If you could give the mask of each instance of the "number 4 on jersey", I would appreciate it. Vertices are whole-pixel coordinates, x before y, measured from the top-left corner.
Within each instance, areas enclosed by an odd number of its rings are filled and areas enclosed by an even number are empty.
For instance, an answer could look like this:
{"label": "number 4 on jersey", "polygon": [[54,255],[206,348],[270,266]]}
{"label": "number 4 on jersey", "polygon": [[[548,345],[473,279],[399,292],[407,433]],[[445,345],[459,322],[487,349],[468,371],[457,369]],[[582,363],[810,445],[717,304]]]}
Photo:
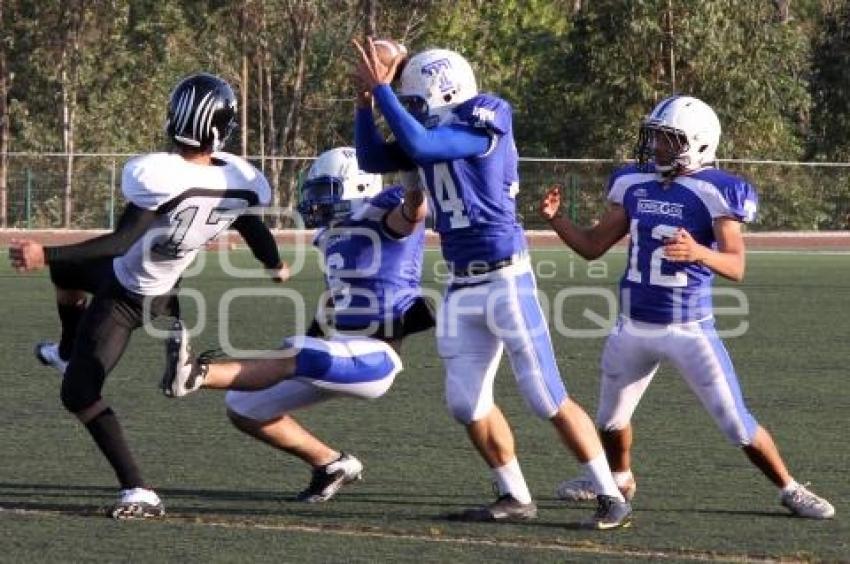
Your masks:
{"label": "number 4 on jersey", "polygon": [[470,227],[470,221],[466,212],[463,200],[461,198],[457,187],[446,163],[436,163],[433,169],[433,193],[435,197],[436,203],[441,213],[448,215],[449,223],[451,229]]}

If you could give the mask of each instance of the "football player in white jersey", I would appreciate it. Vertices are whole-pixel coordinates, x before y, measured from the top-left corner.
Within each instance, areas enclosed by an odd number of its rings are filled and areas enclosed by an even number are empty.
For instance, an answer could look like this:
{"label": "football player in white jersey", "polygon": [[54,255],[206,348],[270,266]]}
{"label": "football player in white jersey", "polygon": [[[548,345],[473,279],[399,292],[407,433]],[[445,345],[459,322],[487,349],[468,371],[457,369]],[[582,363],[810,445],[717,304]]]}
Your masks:
{"label": "football player in white jersey", "polygon": [[[161,500],[145,482],[125,440],[117,416],[100,395],[105,379],[122,355],[132,332],[147,322],[146,308],[152,317],[163,315],[179,317],[179,306],[174,290],[183,272],[204,245],[233,223],[275,279],[285,270],[272,235],[256,215],[239,215],[250,207],[270,203],[270,186],[261,172],[241,158],[220,150],[236,123],[236,98],[230,86],[217,76],[201,73],[184,78],[171,93],[165,130],[174,145],[174,151],[148,154],[130,160],[123,169],[122,190],[128,204],[115,232],[76,245],[45,247],[31,240],[17,240],[9,247],[12,264],[19,272],[49,267],[56,288],[64,336],[59,346],[46,344],[36,348],[38,358],[63,372],[61,403],[79,418],[114,469],[121,486],[118,501],[109,509],[109,515],[117,519],[155,517],[165,513]],[[86,308],[86,293],[94,294]]]}
{"label": "football player in white jersey", "polygon": [[227,414],[234,426],[249,435],[298,458],[313,468],[309,485],[295,496],[295,500],[312,503],[329,501],[343,485],[359,479],[364,466],[356,456],[330,447],[301,425],[293,414],[325,401],[347,397],[375,400],[386,392],[403,366],[397,353],[405,336],[434,327],[433,309],[421,294],[420,283],[424,250],[424,220],[428,212],[423,193],[417,186],[382,188],[382,176],[360,171],[353,147],[342,147],[326,151],[313,163],[300,190],[298,209],[307,228],[317,228],[315,244],[322,254],[330,310],[322,306],[306,336],[285,339],[282,346],[287,354],[257,359],[216,359],[208,354],[191,355],[186,331],[177,333],[168,343],[163,389],[168,397],[181,397],[200,388],[226,390]]}
{"label": "football player in white jersey", "polygon": [[[831,518],[835,511],[830,504],[793,479],[769,433],[757,423],[744,402],[737,377],[725,347],[714,327],[711,293],[712,278],[716,274],[737,282],[743,278],[746,258],[741,223],[753,221],[757,206],[757,193],[747,181],[713,166],[722,128],[715,113],[707,104],[693,97],[680,95],[664,99],[642,123],[636,154],[637,163],[614,171],[608,185],[609,208],[594,227],[580,229],[560,213],[560,190],[552,188],[540,202],[540,211],[566,245],[588,260],[598,258],[626,235],[630,235],[627,267],[620,284],[620,318],[606,342],[601,362],[601,386],[597,422],[617,484],[629,498],[635,493],[636,483],[631,468],[632,414],[663,360],[675,366],[730,442],[742,448],[749,459],[780,490],[780,502],[798,516],[819,519]],[[557,495],[568,500],[590,499],[589,480],[583,476],[559,484]]]}

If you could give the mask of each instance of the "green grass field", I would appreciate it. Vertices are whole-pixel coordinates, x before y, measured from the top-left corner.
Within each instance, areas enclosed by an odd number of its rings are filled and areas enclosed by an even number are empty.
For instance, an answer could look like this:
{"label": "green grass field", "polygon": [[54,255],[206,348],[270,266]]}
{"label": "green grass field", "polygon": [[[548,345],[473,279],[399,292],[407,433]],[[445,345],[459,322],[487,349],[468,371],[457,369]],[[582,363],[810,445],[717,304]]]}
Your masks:
{"label": "green grass field", "polygon": [[[752,411],[774,435],[794,475],[834,502],[838,517],[829,523],[789,518],[772,488],[722,436],[673,370],[661,369],[636,415],[635,469],[639,485],[633,528],[605,533],[582,532],[574,527],[593,507],[561,503],[552,496],[556,483],[577,473],[577,464],[560,444],[549,425],[534,418],[518,396],[506,360],[497,379],[497,398],[514,426],[521,464],[540,507],[540,518],[522,525],[461,524],[445,520],[444,514],[491,499],[489,473],[443,405],[441,365],[430,333],[410,338],[403,353],[406,368],[388,394],[375,402],[344,400],[328,403],[301,415],[302,422],[334,445],[358,455],[366,464],[365,479],[326,504],[309,507],[287,499],[306,484],[310,472],[302,464],[241,435],[225,421],[222,394],[206,391],[178,401],[165,399],[157,389],[162,363],[162,344],[139,331],[104,392],[121,418],[147,479],[160,491],[169,516],[157,522],[113,522],[95,513],[115,497],[114,475],[85,432],[59,404],[59,378],[32,358],[33,342],[59,336],[47,275],[18,277],[3,263],[0,276],[3,309],[0,327],[0,561],[336,561],[532,562],[591,560],[745,561],[751,559],[850,560],[850,516],[847,432],[850,319],[849,255],[751,254],[744,289],[749,301],[748,332],[727,342]],[[272,346],[293,328],[289,304],[283,298],[244,299],[237,302],[230,328],[238,345]],[[597,366],[603,340],[554,338],[558,358],[570,392],[593,414],[597,398]],[[588,279],[584,262],[564,252],[540,251],[534,258],[557,261],[558,276],[539,281],[547,295],[569,285],[614,287],[623,267],[623,254],[612,254],[605,279]],[[202,276],[185,284],[199,288],[213,305],[209,327],[198,346],[216,346],[217,297],[239,283],[211,264]],[[319,270],[312,265],[288,286],[314,298],[322,286]],[[583,307],[604,311],[603,302],[569,300],[564,318],[579,327]],[[720,319],[720,327],[740,323],[741,316]]]}

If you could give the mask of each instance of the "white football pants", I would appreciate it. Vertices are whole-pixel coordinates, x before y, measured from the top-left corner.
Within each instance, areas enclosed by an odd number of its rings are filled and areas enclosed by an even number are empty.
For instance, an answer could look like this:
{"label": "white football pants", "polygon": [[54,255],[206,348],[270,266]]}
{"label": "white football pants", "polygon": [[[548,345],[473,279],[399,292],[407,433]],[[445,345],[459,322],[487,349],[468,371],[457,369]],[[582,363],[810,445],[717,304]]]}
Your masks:
{"label": "white football pants", "polygon": [[675,366],[729,441],[740,446],[749,446],[758,424],[744,402],[737,377],[726,349],[715,330],[713,319],[697,322],[666,325],[640,322],[621,317],[608,338],[602,355],[600,401],[597,417],[598,428],[605,430],[618,430],[628,425],[636,407],[662,361],[666,360]]}
{"label": "white football pants", "polygon": [[567,393],[557,366],[547,323],[537,297],[535,279],[527,259],[486,275],[486,281],[465,286],[453,285],[447,289],[437,322],[437,346],[446,370],[445,391],[448,408],[455,419],[464,424],[485,418],[494,405],[493,389],[494,379],[505,347],[520,391],[530,409],[541,418],[551,418],[566,399]]}
{"label": "white football pants", "polygon": [[254,391],[228,391],[224,399],[228,409],[244,417],[258,421],[267,421],[278,418],[292,411],[322,402],[335,397],[354,397],[364,399],[374,399],[381,396],[389,389],[402,366],[401,360],[393,349],[386,343],[377,339],[363,337],[335,336],[328,339],[298,337],[286,340],[283,345],[299,349],[298,365],[309,369],[310,376],[297,374],[266,389]]}

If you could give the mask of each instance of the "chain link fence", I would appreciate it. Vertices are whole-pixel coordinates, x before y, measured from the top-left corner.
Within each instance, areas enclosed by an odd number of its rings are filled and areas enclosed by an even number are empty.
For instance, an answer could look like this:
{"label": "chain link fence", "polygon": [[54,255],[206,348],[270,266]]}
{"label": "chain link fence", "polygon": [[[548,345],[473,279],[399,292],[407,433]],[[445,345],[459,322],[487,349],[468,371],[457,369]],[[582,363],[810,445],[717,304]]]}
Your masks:
{"label": "chain link fence", "polygon": [[[721,166],[748,179],[759,190],[760,202],[758,218],[750,229],[759,231],[850,230],[850,163],[809,163],[766,161],[723,161]],[[607,178],[618,163],[601,159],[527,159],[520,162],[521,188],[518,197],[518,208],[527,229],[544,227],[536,212],[539,195],[552,184],[562,185],[567,212],[579,223],[585,225],[599,217],[606,205],[604,192]],[[30,229],[61,228],[65,226],[65,192],[67,156],[59,154],[25,155],[11,153],[8,157],[7,227]],[[121,171],[124,164],[132,155],[111,154],[75,155],[73,177],[70,193],[71,215],[67,225],[76,229],[112,229],[125,203],[120,191]],[[258,168],[269,170],[270,159],[248,158]],[[298,161],[306,168],[310,162],[310,158],[292,158]],[[281,179],[280,186],[291,186],[289,179]]]}

